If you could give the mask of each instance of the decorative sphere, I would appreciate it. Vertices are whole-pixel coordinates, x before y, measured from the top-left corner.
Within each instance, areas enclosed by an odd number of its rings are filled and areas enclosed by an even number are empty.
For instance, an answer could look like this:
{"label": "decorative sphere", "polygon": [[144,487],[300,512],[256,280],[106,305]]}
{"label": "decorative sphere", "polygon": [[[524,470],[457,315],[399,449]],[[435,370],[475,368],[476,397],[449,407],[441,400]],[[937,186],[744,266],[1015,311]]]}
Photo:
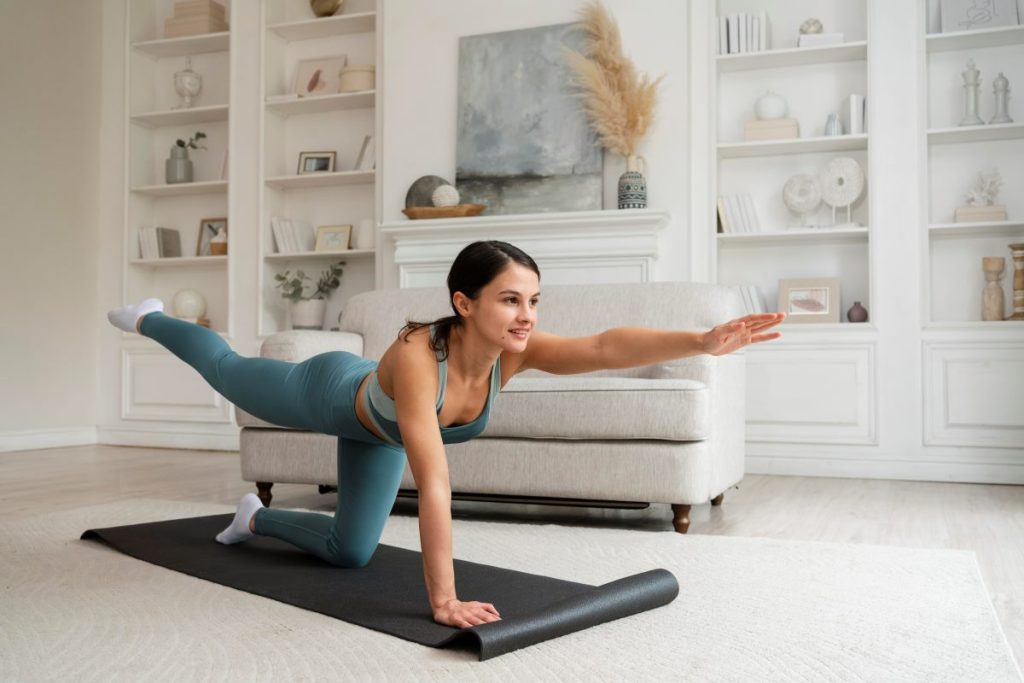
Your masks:
{"label": "decorative sphere", "polygon": [[815,18],[809,18],[802,23],[799,30],[800,34],[818,34],[823,32],[823,25],[821,21]]}
{"label": "decorative sphere", "polygon": [[773,119],[780,119],[786,116],[788,112],[788,103],[783,97],[769,90],[756,101],[755,106],[755,113],[758,119],[764,120]]}
{"label": "decorative sphere", "polygon": [[207,308],[207,304],[205,299],[200,292],[194,289],[183,289],[175,293],[172,302],[173,309],[175,317],[184,318],[200,318],[205,315]]}
{"label": "decorative sphere", "polygon": [[456,206],[459,202],[460,196],[456,188],[450,185],[441,185],[434,190],[431,197],[434,206],[439,207]]}

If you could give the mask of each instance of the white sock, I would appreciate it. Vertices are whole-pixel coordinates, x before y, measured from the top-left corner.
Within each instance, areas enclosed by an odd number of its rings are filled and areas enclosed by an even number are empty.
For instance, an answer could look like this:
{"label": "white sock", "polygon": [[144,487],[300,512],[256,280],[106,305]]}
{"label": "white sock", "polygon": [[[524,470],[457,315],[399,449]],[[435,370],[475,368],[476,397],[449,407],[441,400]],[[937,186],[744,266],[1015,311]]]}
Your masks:
{"label": "white sock", "polygon": [[249,528],[249,521],[257,510],[264,506],[257,495],[253,493],[248,493],[240,500],[235,516],[230,525],[216,536],[216,540],[223,544],[234,544],[256,536]]}
{"label": "white sock", "polygon": [[127,332],[137,332],[136,328],[136,324],[139,318],[149,313],[158,311],[162,312],[164,309],[164,303],[158,298],[148,298],[136,305],[132,305],[113,309],[108,312],[108,320],[115,326]]}

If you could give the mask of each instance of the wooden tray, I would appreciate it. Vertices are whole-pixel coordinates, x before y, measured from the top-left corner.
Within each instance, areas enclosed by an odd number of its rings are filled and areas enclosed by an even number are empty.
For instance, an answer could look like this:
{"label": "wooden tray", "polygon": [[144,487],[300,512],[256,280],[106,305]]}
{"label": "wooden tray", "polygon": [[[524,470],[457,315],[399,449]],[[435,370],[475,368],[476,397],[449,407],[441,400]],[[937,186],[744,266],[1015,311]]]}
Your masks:
{"label": "wooden tray", "polygon": [[412,207],[403,209],[403,213],[411,219],[419,219],[442,218],[476,216],[482,213],[488,206],[484,204],[459,204],[459,205],[443,207]]}

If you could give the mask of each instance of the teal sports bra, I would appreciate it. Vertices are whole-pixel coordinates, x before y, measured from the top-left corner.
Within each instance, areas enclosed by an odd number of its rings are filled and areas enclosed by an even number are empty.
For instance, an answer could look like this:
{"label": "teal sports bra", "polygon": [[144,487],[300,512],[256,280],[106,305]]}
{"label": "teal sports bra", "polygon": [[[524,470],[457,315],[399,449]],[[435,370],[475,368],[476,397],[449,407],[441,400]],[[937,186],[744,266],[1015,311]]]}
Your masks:
{"label": "teal sports bra", "polygon": [[[380,385],[375,368],[364,393],[364,406],[369,419],[390,445],[401,447],[403,444],[398,426],[394,400],[385,393]],[[485,429],[494,398],[500,390],[501,374],[499,357],[492,368],[489,390],[486,402],[480,415],[470,423],[446,427],[439,426],[443,443],[458,443],[467,441],[479,435]],[[447,359],[443,359],[439,351],[437,355],[438,364],[439,384],[435,406],[438,416],[442,410],[447,379]],[[435,331],[435,326],[431,325],[429,329],[433,338]]]}

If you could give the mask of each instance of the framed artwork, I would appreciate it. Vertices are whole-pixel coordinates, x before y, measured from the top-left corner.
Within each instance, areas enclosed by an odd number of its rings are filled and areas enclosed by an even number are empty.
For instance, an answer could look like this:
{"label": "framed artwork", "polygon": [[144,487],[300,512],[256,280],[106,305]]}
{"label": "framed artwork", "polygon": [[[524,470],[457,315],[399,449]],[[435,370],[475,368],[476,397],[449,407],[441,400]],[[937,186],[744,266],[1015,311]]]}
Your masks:
{"label": "framed artwork", "polygon": [[302,174],[328,172],[332,172],[335,170],[336,152],[301,152],[299,158],[297,173]]}
{"label": "framed artwork", "polygon": [[351,249],[351,238],[353,225],[331,225],[327,226],[317,226],[316,239],[314,251],[342,251]]}
{"label": "framed artwork", "polygon": [[200,221],[196,251],[196,256],[212,256],[210,244],[211,240],[223,231],[226,238],[227,236],[227,217],[220,217],[218,218],[205,218]]}
{"label": "framed artwork", "polygon": [[1017,0],[941,0],[941,29],[943,33],[982,29],[1018,25],[1018,13]]}
{"label": "framed artwork", "polygon": [[784,279],[779,281],[778,292],[778,311],[787,313],[786,323],[817,322],[840,322],[839,278],[809,278],[807,279]]}
{"label": "framed artwork", "polygon": [[303,97],[335,94],[339,92],[341,70],[347,65],[347,55],[342,54],[332,56],[303,60],[298,63],[292,85],[291,92]]}

